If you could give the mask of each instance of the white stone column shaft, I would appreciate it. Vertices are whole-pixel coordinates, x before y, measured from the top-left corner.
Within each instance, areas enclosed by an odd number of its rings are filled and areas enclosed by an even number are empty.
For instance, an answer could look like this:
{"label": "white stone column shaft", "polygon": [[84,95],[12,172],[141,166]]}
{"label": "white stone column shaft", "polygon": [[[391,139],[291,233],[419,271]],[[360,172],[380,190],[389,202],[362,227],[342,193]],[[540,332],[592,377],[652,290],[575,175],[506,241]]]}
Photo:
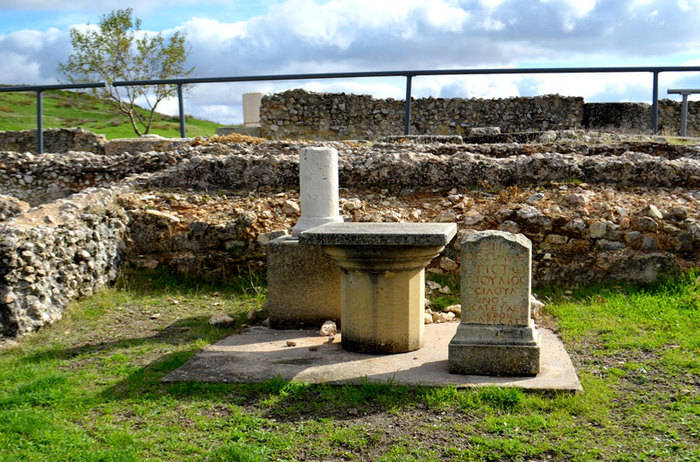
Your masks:
{"label": "white stone column shaft", "polygon": [[245,93],[242,97],[243,106],[244,126],[249,127],[260,127],[260,111],[261,101],[265,93],[255,92],[257,93]]}
{"label": "white stone column shaft", "polygon": [[292,231],[292,236],[297,236],[303,231],[327,223],[344,221],[339,213],[338,153],[336,149],[323,147],[308,147],[302,149],[300,153],[300,180],[301,216]]}

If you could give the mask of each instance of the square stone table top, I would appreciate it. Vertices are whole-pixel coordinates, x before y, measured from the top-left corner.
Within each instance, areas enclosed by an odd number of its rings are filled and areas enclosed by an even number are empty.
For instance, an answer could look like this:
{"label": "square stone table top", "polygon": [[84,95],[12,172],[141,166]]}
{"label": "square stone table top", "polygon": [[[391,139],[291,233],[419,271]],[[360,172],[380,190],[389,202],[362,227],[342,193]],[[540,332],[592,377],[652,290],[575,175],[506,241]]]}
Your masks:
{"label": "square stone table top", "polygon": [[299,242],[305,244],[327,246],[413,246],[417,247],[432,246],[445,246],[450,242],[457,232],[457,227],[455,223],[370,223],[344,222],[325,224],[302,232],[299,237]]}

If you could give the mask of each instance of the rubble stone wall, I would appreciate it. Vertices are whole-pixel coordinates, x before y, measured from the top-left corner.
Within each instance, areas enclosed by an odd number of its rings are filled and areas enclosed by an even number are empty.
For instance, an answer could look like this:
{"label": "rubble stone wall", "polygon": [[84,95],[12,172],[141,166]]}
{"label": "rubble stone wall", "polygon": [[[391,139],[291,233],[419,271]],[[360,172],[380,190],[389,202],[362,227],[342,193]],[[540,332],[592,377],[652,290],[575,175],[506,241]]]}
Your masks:
{"label": "rubble stone wall", "polygon": [[[404,101],[391,99],[375,99],[367,95],[310,93],[303,90],[291,90],[282,93],[265,96],[262,100],[260,112],[262,137],[275,139],[298,138],[331,140],[348,139],[371,139],[403,133]],[[482,99],[461,99],[429,98],[417,99],[412,102],[411,133],[445,135],[452,134],[463,135],[472,127],[497,126],[504,132],[580,128],[583,117],[583,99],[578,97],[564,97],[556,95],[548,95],[528,98]]]}
{"label": "rubble stone wall", "polygon": [[[664,99],[659,102],[659,127],[661,133],[676,134],[680,133],[681,107],[681,103],[672,100]],[[687,136],[700,136],[700,101],[688,101],[688,108],[687,131]]]}
{"label": "rubble stone wall", "polygon": [[[153,151],[165,152],[171,151],[180,146],[192,142],[190,138],[167,138],[156,135],[142,135],[142,137],[107,140],[104,135],[95,134],[80,128],[50,128],[43,131],[44,145],[44,153],[51,153],[87,152],[99,155],[115,156],[127,153],[139,153]],[[0,151],[5,151],[37,153],[37,144],[36,129],[31,130],[13,131],[0,131]]]}
{"label": "rubble stone wall", "polygon": [[[567,146],[554,146],[555,152],[530,152],[538,146],[414,145],[343,143],[323,143],[339,150],[340,185],[356,197],[342,202],[349,221],[456,221],[461,229],[498,229],[525,233],[533,242],[535,271],[534,280],[537,285],[600,281],[610,279],[649,283],[663,273],[700,265],[700,158],[695,147],[681,147],[663,156],[630,151],[628,145],[590,147],[559,154]],[[214,156],[201,149],[202,156],[192,158],[146,179],[142,185],[148,191],[239,191],[242,197],[254,190],[268,197],[263,205],[244,200],[242,205],[230,205],[231,222],[205,225],[178,215],[159,216],[161,230],[174,229],[173,220],[177,220],[179,232],[159,237],[159,251],[151,254],[152,264],[160,263],[181,273],[200,277],[212,266],[206,252],[196,252],[182,245],[191,238],[187,246],[221,252],[235,248],[237,264],[252,262],[261,253],[254,236],[281,229],[289,229],[298,215],[298,207],[288,205],[287,195],[293,197],[298,186],[298,150],[304,143],[270,142],[261,145],[231,148],[231,154]],[[436,199],[402,206],[403,198],[423,194]],[[243,230],[234,238],[222,230]],[[178,210],[188,209],[177,198]],[[454,242],[451,257],[459,256]],[[491,188],[501,192],[478,194]]]}
{"label": "rubble stone wall", "polygon": [[[397,195],[386,191],[347,190],[341,199],[341,211],[345,221],[368,222],[456,222],[460,233],[442,254],[456,262],[449,271],[459,272],[460,235],[470,229],[495,229],[524,234],[533,242],[533,282],[537,287],[552,284],[567,285],[613,280],[642,283],[653,282],[659,275],[700,266],[700,212],[696,206],[700,200],[700,193],[692,194],[679,190],[651,190],[633,189],[622,191],[609,187],[557,185],[544,188],[510,188],[497,195],[456,189],[450,193]],[[129,209],[142,211],[132,219],[130,261],[140,266],[153,267],[160,266],[187,277],[217,282],[265,264],[264,244],[285,231],[289,232],[299,216],[299,196],[294,191],[272,194],[234,194],[220,200],[212,197],[202,206],[204,193],[151,191],[134,200],[142,203]],[[228,211],[225,215],[208,214],[208,219],[202,219],[202,208]]]}
{"label": "rubble stone wall", "polygon": [[[652,114],[650,105],[643,103],[585,103],[584,108],[584,117],[582,126],[588,129],[601,130],[628,133],[650,133],[652,128],[651,122]],[[659,102],[659,133],[669,135],[676,135],[680,134],[681,104],[676,101],[662,98]],[[700,136],[700,101],[689,101],[688,108],[688,115],[687,136]]]}
{"label": "rubble stone wall", "polygon": [[[610,130],[631,133],[649,133],[651,129],[651,106],[643,103],[584,103],[583,97],[545,96],[489,99],[471,98],[425,98],[412,100],[410,133],[415,134],[448,135],[466,135],[472,127],[498,126],[502,132],[524,132],[584,128],[594,130]],[[404,133],[404,101],[391,99],[375,99],[370,96],[339,93],[313,93],[298,89],[265,96],[262,100],[260,111],[262,136],[271,139],[312,139],[316,140],[373,139]],[[665,99],[659,102],[659,127],[663,134],[678,134],[680,129],[680,102]],[[688,132],[690,136],[700,136],[700,102],[689,102]]]}
{"label": "rubble stone wall", "polygon": [[118,202],[121,188],[106,189],[89,189],[68,198],[44,205],[0,224],[0,336],[19,336],[60,319],[69,301],[74,298],[91,294],[94,289],[116,279],[125,249],[124,238],[129,221],[128,216]]}
{"label": "rubble stone wall", "polygon": [[[106,138],[102,135],[98,135],[80,128],[56,129],[52,128],[43,130],[44,152],[61,153],[72,151],[82,151],[91,152],[97,154],[103,154]],[[31,130],[13,131],[0,131],[0,150],[6,151],[27,152],[37,153],[37,132],[35,128]]]}
{"label": "rubble stone wall", "polygon": [[41,155],[24,152],[0,152],[0,192],[35,205],[47,203],[91,187],[104,186],[134,174],[161,170],[176,163],[188,154],[186,149],[178,152],[125,153],[108,156],[86,152],[46,153]]}
{"label": "rubble stone wall", "polygon": [[[340,187],[365,188],[380,188],[395,191],[452,187],[501,186],[542,184],[553,181],[576,181],[631,186],[679,186],[689,188],[700,188],[700,156],[696,147],[690,147],[683,155],[673,159],[632,151],[601,150],[589,155],[568,147],[566,153],[557,152],[558,146],[508,146],[480,147],[473,145],[398,145],[390,143],[375,143],[371,144],[334,142],[322,144],[338,149],[339,156]],[[199,149],[201,155],[186,159],[166,171],[156,173],[146,181],[148,187],[193,188],[197,190],[226,189],[234,191],[298,187],[298,151],[305,143],[270,142],[257,145],[231,146],[225,154],[216,147]],[[209,155],[209,148],[216,153]]]}

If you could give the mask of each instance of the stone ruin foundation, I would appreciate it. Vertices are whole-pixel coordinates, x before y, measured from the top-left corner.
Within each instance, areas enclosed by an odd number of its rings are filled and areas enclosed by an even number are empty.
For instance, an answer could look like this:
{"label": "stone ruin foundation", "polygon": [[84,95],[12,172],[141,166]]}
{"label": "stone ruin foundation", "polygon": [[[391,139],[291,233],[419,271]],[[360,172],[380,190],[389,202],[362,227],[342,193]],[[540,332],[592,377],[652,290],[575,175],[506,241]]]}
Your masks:
{"label": "stone ruin foundation", "polygon": [[[700,265],[700,146],[674,145],[655,139],[574,131],[549,132],[525,144],[518,142],[457,144],[407,139],[388,142],[345,141],[321,143],[338,151],[341,218],[346,222],[456,222],[460,233],[428,271],[457,272],[460,266],[460,243],[466,231],[500,230],[525,235],[532,243],[532,286],[610,281],[650,282],[664,275]],[[60,318],[68,302],[114,280],[123,266],[162,267],[184,276],[223,282],[238,274],[264,270],[267,243],[291,229],[299,217],[299,151],[306,143],[280,141],[227,143],[224,137],[217,142],[182,143],[168,151],[97,153],[75,151],[40,155],[13,151],[0,151],[0,336],[24,335]]]}

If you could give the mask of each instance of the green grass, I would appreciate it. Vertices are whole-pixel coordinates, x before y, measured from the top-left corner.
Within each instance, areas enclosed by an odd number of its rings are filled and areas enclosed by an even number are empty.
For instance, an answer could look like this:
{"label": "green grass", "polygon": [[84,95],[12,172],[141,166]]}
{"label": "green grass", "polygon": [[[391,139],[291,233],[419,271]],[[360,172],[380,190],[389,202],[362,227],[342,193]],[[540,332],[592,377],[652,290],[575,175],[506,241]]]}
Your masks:
{"label": "green grass", "polygon": [[680,145],[698,145],[699,141],[697,136],[691,137],[669,136],[664,136],[669,144]]}
{"label": "green grass", "polygon": [[553,288],[537,294],[551,299],[546,312],[555,318],[586,391],[580,394],[529,392],[511,388],[458,389],[453,387],[410,387],[366,382],[357,386],[308,385],[275,380],[260,384],[161,383],[159,378],[181,365],[199,349],[237,330],[211,327],[207,321],[212,314],[227,313],[236,318],[236,326],[247,321],[247,312],[261,308],[265,295],[262,279],[252,276],[225,287],[212,287],[175,279],[162,272],[128,272],[115,286],[71,305],[64,319],[0,353],[0,461],[172,461],[367,460],[390,461],[526,461],[531,460],[694,461],[700,459],[700,397],[698,393],[700,338],[700,286],[697,272],[649,287],[612,286],[580,288],[570,293]]}
{"label": "green grass", "polygon": [[[134,137],[136,136],[126,116],[121,115],[105,102],[88,93],[81,93],[66,91],[48,91],[43,93],[43,128],[82,128],[91,132],[104,134],[108,139]],[[24,130],[36,128],[36,98],[34,93],[0,93],[0,130]],[[179,137],[179,118],[156,113],[151,133],[167,137]],[[187,116],[186,121],[187,136],[213,136],[220,124]]]}

